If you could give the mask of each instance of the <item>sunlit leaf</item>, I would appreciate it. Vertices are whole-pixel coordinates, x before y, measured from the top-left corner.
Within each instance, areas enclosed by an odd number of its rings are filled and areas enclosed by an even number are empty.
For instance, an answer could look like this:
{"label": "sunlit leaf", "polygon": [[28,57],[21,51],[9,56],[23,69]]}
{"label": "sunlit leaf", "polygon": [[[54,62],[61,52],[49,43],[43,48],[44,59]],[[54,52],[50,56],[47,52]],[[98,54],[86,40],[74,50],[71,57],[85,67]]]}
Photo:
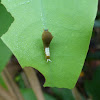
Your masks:
{"label": "sunlit leaf", "polygon": [[[96,15],[97,8],[97,4],[98,0],[2,0],[2,2],[14,18],[14,22],[9,29],[6,34],[1,37],[4,42],[11,50],[17,58],[22,67],[31,66],[35,68],[41,72],[45,77],[46,78],[46,82],[44,86],[58,87],[61,88],[73,88],[78,78],[84,63],[85,58],[88,50],[90,40],[95,17]],[[42,41],[42,35],[43,29],[47,29],[51,32],[54,37],[52,41],[50,46],[51,58],[52,62],[51,63],[47,63],[45,58],[44,49]]]}

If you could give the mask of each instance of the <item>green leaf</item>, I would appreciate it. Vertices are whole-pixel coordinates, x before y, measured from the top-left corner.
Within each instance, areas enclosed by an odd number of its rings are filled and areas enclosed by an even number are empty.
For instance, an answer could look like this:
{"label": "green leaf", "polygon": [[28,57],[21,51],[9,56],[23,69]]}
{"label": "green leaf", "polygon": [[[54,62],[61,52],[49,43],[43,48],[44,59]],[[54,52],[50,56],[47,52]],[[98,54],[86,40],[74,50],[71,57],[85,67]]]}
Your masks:
{"label": "green leaf", "polygon": [[12,53],[10,51],[1,40],[0,38],[0,72],[1,72],[10,58]]}
{"label": "green leaf", "polygon": [[53,97],[48,94],[44,93],[46,94],[44,94],[45,100],[57,100],[57,99]]}
{"label": "green leaf", "polygon": [[[6,32],[13,21],[13,19],[10,14],[9,14],[4,6],[0,3],[0,36]],[[11,52],[7,47],[2,41],[0,38],[0,72],[1,72],[3,68],[4,68],[12,53]]]}
{"label": "green leaf", "polygon": [[94,100],[99,100],[100,98],[100,67],[98,67],[95,72],[93,76],[93,79],[92,80],[88,80],[85,82],[85,86],[86,90],[90,95],[91,96],[94,96],[92,97],[93,99]]}
{"label": "green leaf", "polygon": [[31,89],[21,89],[21,92],[24,98],[24,100],[37,100],[35,95]]}
{"label": "green leaf", "polygon": [[[33,89],[21,89],[21,92],[25,100],[37,100],[35,95],[32,90]],[[47,94],[44,94],[45,98],[45,100],[57,100],[51,96]]]}
{"label": "green leaf", "polygon": [[[4,42],[11,50],[17,58],[22,67],[31,66],[35,68],[41,72],[45,77],[46,78],[46,82],[44,86],[58,87],[61,88],[70,88],[70,89],[74,87],[83,66],[84,62],[88,49],[93,27],[97,9],[97,4],[98,0],[46,0],[2,0],[2,2],[15,19],[13,24],[11,26],[6,34],[1,37]],[[45,58],[44,49],[42,41],[42,35],[43,29],[46,29],[47,27],[54,37],[51,43],[50,48],[51,58],[52,62],[51,63],[47,63]]]}
{"label": "green leaf", "polygon": [[55,88],[51,88],[53,92],[56,96],[58,99],[56,100],[60,99],[58,100],[75,100],[73,94],[72,96],[72,91],[68,89],[61,89]]}

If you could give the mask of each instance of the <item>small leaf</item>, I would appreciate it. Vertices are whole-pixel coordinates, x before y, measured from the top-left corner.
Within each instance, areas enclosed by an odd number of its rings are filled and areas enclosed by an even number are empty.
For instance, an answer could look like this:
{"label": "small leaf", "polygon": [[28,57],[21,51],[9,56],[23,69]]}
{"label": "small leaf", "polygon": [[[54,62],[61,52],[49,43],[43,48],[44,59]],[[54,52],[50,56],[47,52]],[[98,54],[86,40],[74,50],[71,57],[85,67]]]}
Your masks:
{"label": "small leaf", "polygon": [[[2,2],[15,19],[13,24],[11,26],[6,34],[1,37],[4,42],[11,50],[17,58],[22,67],[31,66],[35,68],[41,72],[45,77],[46,78],[46,82],[44,86],[58,87],[61,88],[70,88],[70,89],[74,87],[76,83],[84,63],[84,62],[88,49],[93,27],[96,14],[97,10],[97,4],[98,0],[46,0],[2,0]],[[52,61],[51,63],[47,63],[45,57],[43,45],[42,40],[42,35],[43,29],[49,29],[53,36],[53,39],[50,45],[50,49],[51,57],[50,57]]]}

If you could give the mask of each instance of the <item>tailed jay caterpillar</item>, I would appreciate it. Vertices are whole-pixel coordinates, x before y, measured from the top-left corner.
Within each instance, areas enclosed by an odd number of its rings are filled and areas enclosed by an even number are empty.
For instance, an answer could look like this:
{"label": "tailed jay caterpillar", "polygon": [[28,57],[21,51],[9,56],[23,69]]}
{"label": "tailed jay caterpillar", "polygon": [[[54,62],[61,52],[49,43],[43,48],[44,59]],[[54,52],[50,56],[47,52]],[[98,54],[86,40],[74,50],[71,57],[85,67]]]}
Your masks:
{"label": "tailed jay caterpillar", "polygon": [[47,30],[49,29],[44,30],[44,31],[42,35],[42,39],[44,47],[45,54],[47,62],[50,61],[51,63],[50,56],[50,48],[49,50],[50,42],[51,42],[53,38],[52,34]]}

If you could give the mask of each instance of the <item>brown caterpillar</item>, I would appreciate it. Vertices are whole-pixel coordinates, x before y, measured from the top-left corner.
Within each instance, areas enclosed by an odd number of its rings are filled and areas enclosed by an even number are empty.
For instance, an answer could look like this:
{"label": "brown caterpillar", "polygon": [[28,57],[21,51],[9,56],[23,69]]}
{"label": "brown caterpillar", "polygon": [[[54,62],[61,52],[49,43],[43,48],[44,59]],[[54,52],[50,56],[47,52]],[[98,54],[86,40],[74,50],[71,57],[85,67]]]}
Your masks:
{"label": "brown caterpillar", "polygon": [[44,30],[44,31],[42,35],[42,39],[44,47],[45,54],[47,62],[50,61],[51,63],[50,56],[50,51],[49,47],[51,42],[53,38],[52,34],[47,30],[49,29]]}

